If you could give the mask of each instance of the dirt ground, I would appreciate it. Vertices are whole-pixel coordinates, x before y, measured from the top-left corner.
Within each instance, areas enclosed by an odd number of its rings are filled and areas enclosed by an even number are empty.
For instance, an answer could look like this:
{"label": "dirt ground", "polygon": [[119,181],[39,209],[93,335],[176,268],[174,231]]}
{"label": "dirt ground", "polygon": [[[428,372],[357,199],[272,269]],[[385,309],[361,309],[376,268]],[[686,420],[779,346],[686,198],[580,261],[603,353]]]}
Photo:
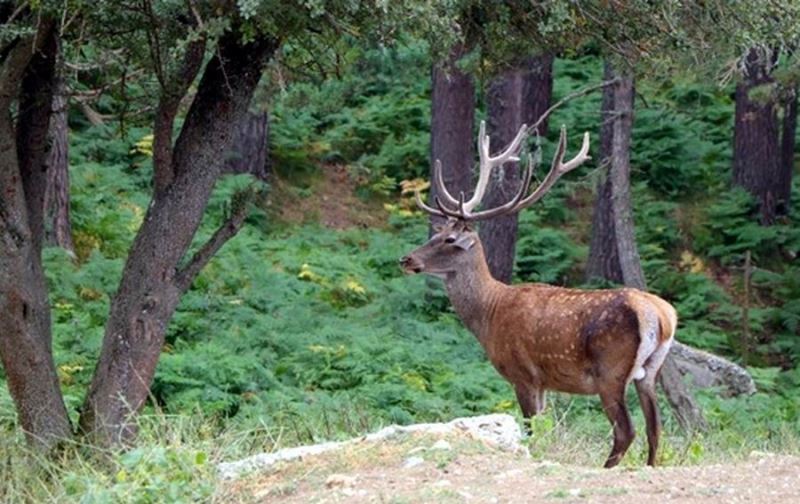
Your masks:
{"label": "dirt ground", "polygon": [[309,181],[310,185],[305,192],[298,190],[275,175],[272,179],[273,190],[270,199],[269,205],[281,221],[287,223],[300,224],[308,222],[317,222],[326,227],[334,229],[344,229],[354,227],[379,227],[385,224],[387,216],[382,206],[375,202],[366,202],[355,196],[356,182],[348,173],[346,165],[324,165],[321,170],[322,176]]}
{"label": "dirt ground", "polygon": [[644,467],[604,469],[580,467],[533,460],[524,455],[502,452],[474,440],[451,438],[441,441],[429,437],[409,436],[404,439],[373,444],[358,444],[339,451],[307,458],[301,461],[281,463],[269,469],[225,485],[217,502],[346,503],[499,503],[542,502],[652,503],[665,502],[688,503],[800,503],[800,458],[786,455],[754,453],[746,460],[728,464],[654,468]]}

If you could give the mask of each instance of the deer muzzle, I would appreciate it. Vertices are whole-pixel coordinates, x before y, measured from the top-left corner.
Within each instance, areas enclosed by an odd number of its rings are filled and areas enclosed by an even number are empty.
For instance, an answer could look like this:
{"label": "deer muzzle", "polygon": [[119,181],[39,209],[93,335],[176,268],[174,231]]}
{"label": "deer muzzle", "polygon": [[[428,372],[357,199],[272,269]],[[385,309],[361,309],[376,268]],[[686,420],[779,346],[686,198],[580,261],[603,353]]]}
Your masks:
{"label": "deer muzzle", "polygon": [[423,265],[421,261],[410,255],[402,257],[399,261],[400,265],[405,274],[415,274],[423,272]]}

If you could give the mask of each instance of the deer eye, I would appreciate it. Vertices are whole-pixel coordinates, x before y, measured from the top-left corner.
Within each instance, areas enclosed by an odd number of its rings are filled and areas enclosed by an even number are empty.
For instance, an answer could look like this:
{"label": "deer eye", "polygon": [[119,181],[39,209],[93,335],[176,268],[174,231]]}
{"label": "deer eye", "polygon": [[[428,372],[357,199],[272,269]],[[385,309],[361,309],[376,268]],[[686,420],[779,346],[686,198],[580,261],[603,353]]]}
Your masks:
{"label": "deer eye", "polygon": [[456,239],[456,238],[452,236],[448,236],[445,240],[445,244],[446,243],[450,244],[455,243]]}

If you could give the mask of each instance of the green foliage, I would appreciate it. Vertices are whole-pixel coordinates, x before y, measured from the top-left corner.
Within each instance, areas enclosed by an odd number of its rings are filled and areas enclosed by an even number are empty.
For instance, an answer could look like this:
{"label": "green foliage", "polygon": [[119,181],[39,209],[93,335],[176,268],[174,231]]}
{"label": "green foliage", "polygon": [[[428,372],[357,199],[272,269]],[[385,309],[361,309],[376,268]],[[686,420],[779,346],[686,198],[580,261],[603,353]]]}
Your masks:
{"label": "green foliage", "polygon": [[428,136],[430,119],[429,78],[419,78],[420,69],[427,69],[430,65],[427,45],[418,42],[408,45],[378,49],[354,49],[358,54],[357,72],[349,72],[340,79],[331,79],[318,83],[299,83],[279,96],[274,104],[271,129],[273,152],[278,170],[307,169],[320,161],[348,164],[355,175],[367,186],[387,177],[396,181],[418,177],[427,172]]}
{"label": "green foliage", "polygon": [[547,227],[542,224],[536,213],[528,212],[520,215],[519,232],[516,251],[515,274],[520,281],[549,283],[563,285],[569,283],[568,279],[581,278],[577,267],[585,257],[587,251],[586,247],[575,243],[565,230],[554,227]]}

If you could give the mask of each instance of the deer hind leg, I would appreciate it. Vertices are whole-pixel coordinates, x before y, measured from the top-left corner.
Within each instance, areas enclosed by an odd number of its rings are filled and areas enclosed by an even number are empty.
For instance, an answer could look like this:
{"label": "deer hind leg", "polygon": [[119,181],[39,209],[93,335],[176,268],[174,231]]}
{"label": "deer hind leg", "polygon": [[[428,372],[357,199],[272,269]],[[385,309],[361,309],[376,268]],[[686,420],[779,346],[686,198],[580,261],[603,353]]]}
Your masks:
{"label": "deer hind leg", "polygon": [[651,466],[655,466],[661,428],[660,416],[655,388],[655,379],[649,376],[644,379],[635,381],[635,385],[644,415],[645,419],[648,444],[648,457],[647,464]]}
{"label": "deer hind leg", "polygon": [[605,468],[610,468],[616,466],[622,458],[633,441],[635,437],[635,433],[631,419],[625,401],[624,393],[625,387],[621,388],[610,393],[601,394],[601,398],[604,410],[613,427],[614,439],[612,450],[604,465]]}

